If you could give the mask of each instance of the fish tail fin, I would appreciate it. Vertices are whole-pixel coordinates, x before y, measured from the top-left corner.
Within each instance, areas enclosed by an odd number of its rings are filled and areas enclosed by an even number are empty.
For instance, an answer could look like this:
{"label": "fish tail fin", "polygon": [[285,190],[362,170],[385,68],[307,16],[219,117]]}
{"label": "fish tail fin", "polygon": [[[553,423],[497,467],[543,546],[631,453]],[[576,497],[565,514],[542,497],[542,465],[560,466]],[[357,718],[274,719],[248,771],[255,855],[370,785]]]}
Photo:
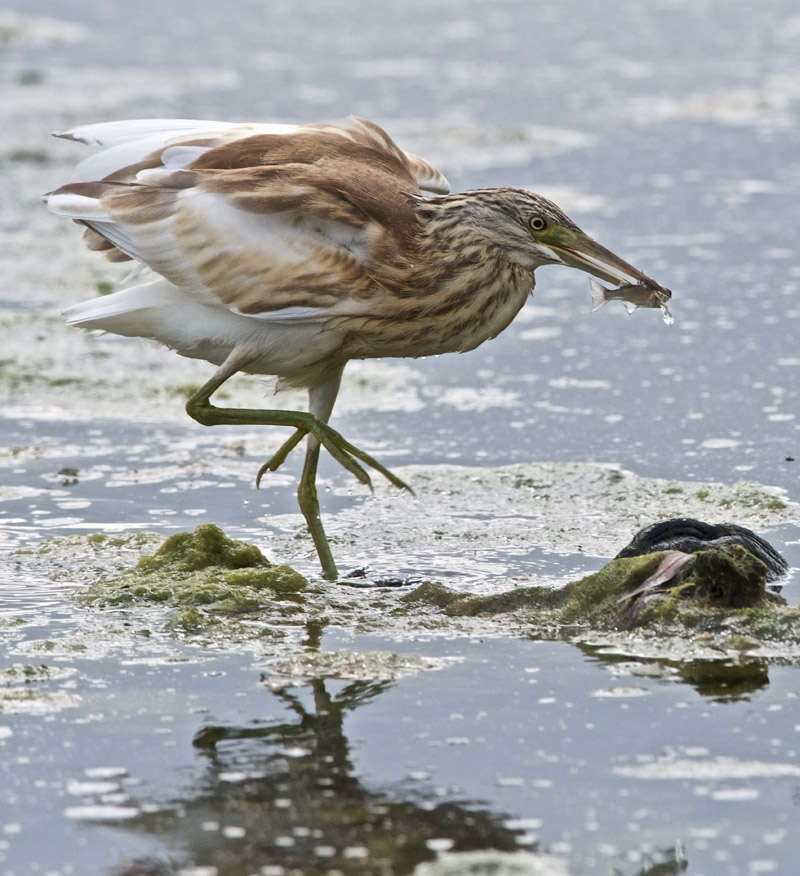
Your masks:
{"label": "fish tail fin", "polygon": [[607,290],[597,281],[593,278],[590,278],[590,282],[592,305],[591,311],[594,312],[599,309],[609,300],[606,294],[608,290]]}

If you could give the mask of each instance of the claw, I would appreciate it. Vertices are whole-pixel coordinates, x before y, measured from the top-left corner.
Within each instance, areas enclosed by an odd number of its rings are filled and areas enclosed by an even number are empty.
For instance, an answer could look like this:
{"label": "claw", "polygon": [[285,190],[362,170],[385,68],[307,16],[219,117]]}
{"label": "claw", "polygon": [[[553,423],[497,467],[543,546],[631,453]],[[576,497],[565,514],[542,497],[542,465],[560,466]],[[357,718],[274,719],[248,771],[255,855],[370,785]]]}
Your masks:
{"label": "claw", "polygon": [[306,430],[298,428],[294,434],[289,438],[269,460],[262,465],[257,474],[256,479],[256,488],[259,489],[261,480],[267,471],[275,471],[281,466],[291,452],[308,432]]}
{"label": "claw", "polygon": [[[342,466],[352,473],[359,481],[373,491],[372,481],[368,473],[355,459],[359,458],[369,465],[373,464],[371,457],[346,442],[340,434],[325,424],[319,423],[319,429],[311,430],[314,436]],[[379,464],[375,464],[375,468],[380,471]]]}
{"label": "claw", "polygon": [[310,429],[298,428],[295,432],[258,471],[256,477],[256,487],[260,488],[261,479],[269,471],[274,471],[281,466],[290,453],[307,434],[312,434],[344,468],[351,472],[359,482],[374,491],[371,477],[366,470],[357,460],[379,472],[397,488],[408,491],[411,495],[415,495],[412,488],[373,457],[345,440],[341,435],[326,424],[320,423]]}
{"label": "claw", "polygon": [[350,454],[376,470],[386,478],[391,483],[396,487],[408,491],[412,496],[416,495],[411,487],[393,473],[379,462],[375,458],[346,441],[341,435],[334,433],[338,436],[342,448]]}

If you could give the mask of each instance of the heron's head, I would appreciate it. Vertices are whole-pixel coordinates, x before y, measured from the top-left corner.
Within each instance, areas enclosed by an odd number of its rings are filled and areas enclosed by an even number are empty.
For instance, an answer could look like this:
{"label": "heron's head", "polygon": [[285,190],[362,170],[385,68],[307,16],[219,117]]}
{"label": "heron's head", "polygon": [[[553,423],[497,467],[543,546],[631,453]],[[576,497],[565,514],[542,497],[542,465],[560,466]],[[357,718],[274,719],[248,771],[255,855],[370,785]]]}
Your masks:
{"label": "heron's head", "polygon": [[616,286],[634,283],[646,283],[657,288],[661,287],[637,269],[589,237],[552,202],[539,195],[518,189],[492,189],[474,193],[481,205],[483,215],[480,220],[485,233],[499,246],[503,248],[507,257],[531,271],[546,264],[559,264],[579,269]]}

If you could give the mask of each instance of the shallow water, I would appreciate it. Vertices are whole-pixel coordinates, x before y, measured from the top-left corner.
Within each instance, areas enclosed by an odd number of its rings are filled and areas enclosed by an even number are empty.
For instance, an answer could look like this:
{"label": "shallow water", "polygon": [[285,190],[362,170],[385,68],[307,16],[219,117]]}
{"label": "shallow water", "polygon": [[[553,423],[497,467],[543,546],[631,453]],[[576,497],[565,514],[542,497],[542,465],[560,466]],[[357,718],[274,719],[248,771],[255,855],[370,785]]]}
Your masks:
{"label": "shallow water", "polygon": [[[690,873],[791,872],[796,859],[797,703],[796,669],[774,667],[736,688],[715,681],[712,670],[670,674],[657,664],[576,650],[566,644],[518,641],[418,640],[404,644],[332,631],[322,636],[322,649],[384,649],[450,657],[450,666],[400,679],[288,679],[265,686],[257,660],[196,650],[164,659],[121,659],[111,672],[75,658],[66,677],[41,683],[54,693],[47,714],[6,714],[6,790],[14,809],[5,822],[8,872],[205,872],[257,873],[269,866],[305,872],[407,872],[436,850],[488,848],[552,855],[573,873],[642,873],[660,862],[668,873],[677,853],[688,857]],[[51,838],[44,848],[32,826],[45,824]],[[123,869],[126,858],[137,860],[139,869]],[[80,691],[71,704],[57,697]]]}
{"label": "shallow water", "polygon": [[[47,131],[111,117],[166,116],[310,120],[360,114],[384,124],[404,146],[437,162],[457,190],[506,183],[552,196],[586,231],[673,290],[673,327],[652,310],[628,315],[615,301],[591,315],[588,277],[555,269],[538,271],[536,295],[505,334],[466,356],[352,366],[335,414],[337,428],[389,464],[493,466],[537,460],[604,462],[649,478],[772,484],[797,502],[800,368],[797,242],[800,127],[800,18],[791,0],[766,0],[755,16],[722,0],[597,4],[575,0],[547,6],[520,2],[378,5],[371,3],[136,3],[135,13],[103,0],[9,0],[0,16],[0,191],[0,544],[5,552],[60,535],[138,530],[177,531],[212,519],[231,534],[286,553],[306,575],[316,571],[295,507],[296,459],[255,492],[253,474],[283,437],[279,430],[203,430],[182,414],[185,387],[205,381],[210,369],[142,342],[92,337],[62,327],[57,312],[123,275],[80,249],[78,232],[45,214],[38,195],[62,182],[82,149],[47,137]],[[793,872],[797,856],[799,681],[796,667],[759,664],[726,678],[721,667],[622,658],[558,643],[444,634],[375,637],[347,628],[290,631],[309,652],[383,650],[452,659],[438,669],[389,678],[303,678],[278,685],[259,653],[218,644],[205,649],[162,635],[141,636],[138,646],[94,654],[54,653],[47,645],[93,617],[76,607],[57,568],[34,576],[7,554],[2,636],[9,670],[0,720],[4,775],[0,795],[0,874],[266,873],[403,873],[447,850],[528,850],[527,872],[586,874],[677,872],[711,876]],[[531,579],[569,580],[596,568],[628,540],[630,530],[596,536],[605,509],[581,517],[587,543],[546,547],[535,538],[478,549],[448,536],[463,524],[452,511],[439,544],[410,546],[406,530],[392,530],[384,492],[372,502],[331,464],[323,464],[325,515],[343,533],[336,552],[344,569],[364,563],[479,590]],[[760,527],[795,568],[800,567],[800,521],[789,519]],[[344,537],[378,514],[385,530],[365,547]],[[265,399],[263,383],[245,379],[231,389],[233,403]],[[399,525],[426,512],[423,488],[417,506],[397,497]],[[796,574],[783,593],[797,603]]]}

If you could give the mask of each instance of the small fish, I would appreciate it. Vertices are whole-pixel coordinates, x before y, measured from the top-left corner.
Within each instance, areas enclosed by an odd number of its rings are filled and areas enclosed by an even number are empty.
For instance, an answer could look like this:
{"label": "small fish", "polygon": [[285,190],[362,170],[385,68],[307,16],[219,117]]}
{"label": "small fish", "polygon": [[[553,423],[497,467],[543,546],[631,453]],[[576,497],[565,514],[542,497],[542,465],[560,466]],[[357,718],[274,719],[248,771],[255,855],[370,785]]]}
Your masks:
{"label": "small fish", "polygon": [[593,278],[589,278],[592,294],[592,313],[611,300],[620,300],[630,315],[639,307],[648,308],[661,308],[665,324],[671,324],[675,321],[665,303],[671,298],[671,291],[654,283],[630,284],[615,288],[606,288]]}

